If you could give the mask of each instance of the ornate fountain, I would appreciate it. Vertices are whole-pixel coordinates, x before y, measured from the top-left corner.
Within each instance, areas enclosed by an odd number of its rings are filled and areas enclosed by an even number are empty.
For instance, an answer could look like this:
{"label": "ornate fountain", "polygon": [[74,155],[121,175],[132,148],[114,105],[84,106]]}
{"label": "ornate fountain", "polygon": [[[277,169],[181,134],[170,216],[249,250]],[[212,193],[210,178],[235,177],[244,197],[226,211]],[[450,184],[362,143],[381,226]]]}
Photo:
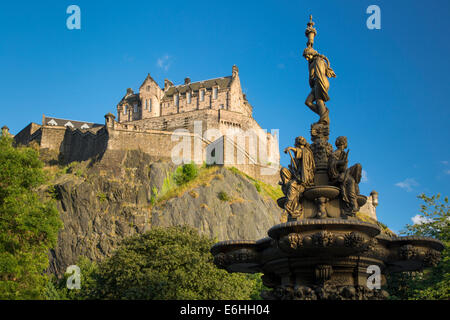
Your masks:
{"label": "ornate fountain", "polygon": [[262,273],[263,284],[272,290],[263,293],[264,299],[384,299],[388,294],[380,287],[386,283],[386,274],[392,272],[415,271],[438,264],[444,246],[440,241],[426,237],[397,237],[384,233],[380,225],[358,220],[356,214],[368,198],[359,194],[362,166],[357,163],[348,168],[347,138],[343,136],[336,138],[336,151],[329,142],[329,111],[325,104],[328,99],[329,78],[336,76],[330,65],[328,58],[313,49],[314,39],[317,33],[311,16],[305,34],[308,40],[303,55],[308,62],[311,92],[304,103],[320,117],[318,122],[311,125],[311,145],[302,137],[295,138],[295,146],[283,150],[292,157],[289,167],[280,169],[281,187],[285,196],[277,200],[279,205],[288,214],[288,221],[272,227],[268,232],[268,237],[257,241],[233,240],[216,243],[211,249],[215,264],[229,272]]}

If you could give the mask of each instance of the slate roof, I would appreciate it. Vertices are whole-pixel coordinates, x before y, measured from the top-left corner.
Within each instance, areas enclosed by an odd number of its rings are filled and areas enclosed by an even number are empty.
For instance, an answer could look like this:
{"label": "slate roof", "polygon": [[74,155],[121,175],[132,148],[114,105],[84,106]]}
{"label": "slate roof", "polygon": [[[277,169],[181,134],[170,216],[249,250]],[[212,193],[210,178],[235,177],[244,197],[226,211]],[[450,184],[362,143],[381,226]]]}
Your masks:
{"label": "slate roof", "polygon": [[207,80],[185,84],[170,87],[165,93],[164,97],[168,97],[172,96],[177,93],[185,93],[188,91],[197,91],[202,88],[209,89],[215,86],[219,86],[219,89],[226,88],[230,87],[231,82],[233,77],[229,76],[228,77],[224,77]]}
{"label": "slate roof", "polygon": [[87,129],[99,127],[103,127],[105,125],[99,124],[95,124],[95,123],[79,121],[64,119],[57,118],[44,116],[43,121],[43,125],[56,126],[66,126],[70,127],[74,129]]}
{"label": "slate roof", "polygon": [[119,104],[123,104],[125,103],[131,105],[135,104],[135,103],[139,104],[140,100],[139,95],[138,93],[132,93],[134,94],[130,94],[123,97]]}

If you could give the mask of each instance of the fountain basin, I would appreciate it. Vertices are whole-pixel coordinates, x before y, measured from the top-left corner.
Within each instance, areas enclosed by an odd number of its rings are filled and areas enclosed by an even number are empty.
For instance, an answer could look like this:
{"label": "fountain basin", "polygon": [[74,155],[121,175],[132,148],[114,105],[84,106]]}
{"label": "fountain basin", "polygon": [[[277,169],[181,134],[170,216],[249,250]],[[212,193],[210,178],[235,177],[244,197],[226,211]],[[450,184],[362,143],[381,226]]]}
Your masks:
{"label": "fountain basin", "polygon": [[306,189],[304,192],[304,197],[309,200],[314,200],[323,197],[328,199],[329,200],[335,199],[339,194],[340,193],[340,189],[336,187],[332,186],[317,186]]}

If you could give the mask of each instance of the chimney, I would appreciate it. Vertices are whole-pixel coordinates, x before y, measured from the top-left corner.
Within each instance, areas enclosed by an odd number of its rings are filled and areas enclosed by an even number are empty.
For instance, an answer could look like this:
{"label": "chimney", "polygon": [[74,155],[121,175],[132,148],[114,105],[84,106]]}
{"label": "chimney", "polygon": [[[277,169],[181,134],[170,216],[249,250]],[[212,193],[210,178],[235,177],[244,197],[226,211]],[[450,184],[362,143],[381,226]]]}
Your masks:
{"label": "chimney", "polygon": [[165,78],[164,85],[164,91],[165,91],[171,86],[173,86],[173,84],[170,80],[166,79]]}
{"label": "chimney", "polygon": [[134,93],[132,89],[130,88],[128,88],[127,91],[127,95],[133,94]]}
{"label": "chimney", "polygon": [[184,79],[184,84],[186,85],[191,83],[191,79],[188,77]]}

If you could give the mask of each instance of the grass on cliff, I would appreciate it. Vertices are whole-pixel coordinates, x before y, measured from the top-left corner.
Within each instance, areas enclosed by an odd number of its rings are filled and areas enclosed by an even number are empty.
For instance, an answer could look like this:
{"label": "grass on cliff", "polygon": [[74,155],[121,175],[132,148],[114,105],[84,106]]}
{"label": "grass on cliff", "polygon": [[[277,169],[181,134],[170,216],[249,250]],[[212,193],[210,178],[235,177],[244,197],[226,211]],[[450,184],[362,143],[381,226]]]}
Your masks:
{"label": "grass on cliff", "polygon": [[[186,164],[188,165],[181,166],[176,169],[174,173],[168,172],[163,185],[160,191],[154,191],[155,197],[154,204],[159,204],[173,198],[182,196],[186,192],[200,186],[207,186],[212,179],[219,178],[217,172],[220,167],[218,166],[203,166],[199,168],[192,164]],[[192,169],[193,165],[197,169]]]}
{"label": "grass on cliff", "polygon": [[49,181],[53,181],[65,175],[73,175],[82,178],[87,178],[87,169],[88,161],[80,162],[75,161],[63,166],[61,165],[46,165],[43,169],[46,174]]}
{"label": "grass on cliff", "polygon": [[227,169],[237,175],[243,176],[244,177],[253,182],[257,191],[261,194],[266,195],[264,196],[269,197],[275,201],[279,198],[284,196],[280,186],[274,186],[267,184],[252,177],[241,171],[235,167],[227,168]]}

